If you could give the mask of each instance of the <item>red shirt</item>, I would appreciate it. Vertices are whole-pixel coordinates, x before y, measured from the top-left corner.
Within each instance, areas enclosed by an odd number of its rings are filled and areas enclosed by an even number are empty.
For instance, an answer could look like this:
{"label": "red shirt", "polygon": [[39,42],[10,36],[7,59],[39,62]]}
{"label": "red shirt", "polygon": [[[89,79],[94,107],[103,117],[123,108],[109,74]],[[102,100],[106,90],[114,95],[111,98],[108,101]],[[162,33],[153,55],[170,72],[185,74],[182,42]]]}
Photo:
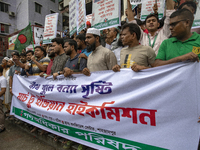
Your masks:
{"label": "red shirt", "polygon": [[47,75],[51,75],[51,68],[53,64],[53,59],[50,59],[50,62],[47,67],[46,73]]}

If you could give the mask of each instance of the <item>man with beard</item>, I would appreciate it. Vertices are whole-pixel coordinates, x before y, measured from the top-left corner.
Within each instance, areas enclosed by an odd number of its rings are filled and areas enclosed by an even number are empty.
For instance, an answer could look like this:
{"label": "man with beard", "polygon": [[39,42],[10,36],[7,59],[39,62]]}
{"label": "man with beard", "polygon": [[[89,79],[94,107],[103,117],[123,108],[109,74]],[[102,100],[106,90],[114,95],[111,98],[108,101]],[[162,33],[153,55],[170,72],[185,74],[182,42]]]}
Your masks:
{"label": "man with beard", "polygon": [[86,43],[88,52],[93,52],[89,55],[88,59],[87,66],[88,67],[83,70],[83,74],[90,76],[90,72],[100,71],[105,70],[112,70],[112,67],[117,64],[117,60],[114,53],[108,49],[104,47],[99,43],[101,43],[100,34],[100,30],[94,28],[90,28],[87,30],[86,39]]}
{"label": "man with beard", "polygon": [[55,58],[53,62],[53,64],[51,68],[51,75],[53,75],[55,77],[61,74],[60,73],[62,70],[63,72],[64,67],[66,62],[69,57],[69,56],[66,55],[63,48],[64,46],[64,40],[61,38],[55,38],[51,41],[52,43],[51,49],[53,49],[53,51],[58,55]]}
{"label": "man with beard", "polygon": [[[48,57],[50,58],[50,62],[48,66],[47,67],[47,71],[46,72],[47,76],[51,75],[51,68],[53,64],[53,62],[55,58],[57,55],[51,47],[50,46],[47,52],[48,52]],[[45,73],[43,72],[41,72],[40,75],[42,77],[44,77]]]}
{"label": "man with beard", "polygon": [[[158,17],[156,14],[151,14],[146,17],[145,21],[145,25],[149,33],[147,34],[143,32],[144,31],[140,29],[141,31],[141,36],[140,41],[139,41],[141,45],[149,46],[153,48],[157,56],[159,48],[162,42],[169,37],[171,33],[170,34],[169,23],[169,18],[171,14],[175,11],[174,9],[173,0],[167,0],[167,4],[166,17],[163,28],[159,29],[158,28],[160,25]],[[134,23],[137,24],[136,20],[134,19],[134,15],[132,14],[132,10],[130,2],[130,0],[127,0],[128,6],[128,18],[130,23]]]}
{"label": "man with beard", "polygon": [[[20,62],[25,65],[26,63],[26,52],[25,54],[24,52],[20,54]],[[17,72],[17,74],[21,74],[22,76],[25,75],[26,75],[26,73],[24,69],[22,67],[20,72]]]}
{"label": "man with beard", "polygon": [[[35,47],[35,51],[34,53],[35,55],[31,57],[32,63],[31,62],[32,67],[32,70],[33,76],[37,76],[38,75],[42,72],[46,72],[47,68],[48,65],[50,61],[49,58],[45,57],[46,55],[46,51],[42,48],[44,47],[38,46]],[[28,70],[31,66],[30,66],[26,64],[25,66],[25,70]]]}
{"label": "man with beard", "polygon": [[87,59],[91,52],[87,52],[87,50],[85,40],[86,39],[85,36],[87,35],[83,34],[80,34],[76,36],[76,40],[78,48],[78,50],[81,50],[81,55],[80,53],[79,57],[83,57],[83,58]]}
{"label": "man with beard", "polygon": [[80,59],[79,56],[80,54],[77,53],[77,44],[75,40],[70,39],[66,40],[66,41],[64,45],[64,49],[67,56],[68,54],[70,57],[67,61],[65,65],[64,71],[59,73],[64,74],[65,77],[72,76],[70,75],[74,74],[82,73],[82,70],[86,67],[87,63],[87,60],[86,59],[81,57]]}
{"label": "man with beard", "polygon": [[26,62],[26,53],[21,53],[20,56],[20,60],[24,65]]}
{"label": "man with beard", "polygon": [[[132,70],[136,71],[135,69],[136,66],[139,67],[145,69],[150,67],[148,66],[153,66],[154,61],[156,56],[154,51],[151,47],[147,46],[139,45],[140,33],[141,35],[140,30],[138,25],[131,23],[127,23],[129,24],[125,24],[122,28],[121,38],[122,40],[122,44],[129,47],[127,47],[123,48],[120,53],[120,65],[122,66],[116,65],[112,68],[114,69],[112,70],[116,72],[121,70],[120,69],[121,67],[124,68],[132,68]],[[136,64],[137,65],[135,66],[134,64]]]}
{"label": "man with beard", "polygon": [[35,53],[31,50],[28,50],[26,53],[26,60],[29,62],[31,62],[31,58],[34,54]]}
{"label": "man with beard", "polygon": [[5,74],[8,69],[7,67],[7,63],[9,59],[8,57],[4,57],[2,61],[3,73],[4,78],[5,76]]}
{"label": "man with beard", "polygon": [[[19,66],[16,64],[10,67],[8,76],[10,77],[9,82],[10,93],[12,94],[12,89],[13,77],[15,73],[15,71],[20,71],[21,67],[20,69],[20,66]],[[14,59],[17,63],[18,61],[19,63],[20,57],[18,52],[14,52],[13,55],[13,61]]]}
{"label": "man with beard", "polygon": [[[28,50],[25,54],[27,62],[25,64],[25,58],[22,56],[19,57],[23,59],[24,60],[20,60],[20,61],[16,59],[13,59],[13,61],[14,61],[16,65],[20,66],[22,68],[21,73],[22,76],[27,75],[32,75],[32,70],[31,61],[32,63],[31,58],[34,54],[35,53],[31,50]],[[26,72],[25,69],[25,65],[28,65],[29,67],[29,69],[26,69]],[[20,56],[22,54],[21,52]]]}
{"label": "man with beard", "polygon": [[12,98],[12,96],[10,92],[9,91],[9,78],[10,80],[9,75],[8,77],[10,67],[14,65],[14,63],[12,59],[12,58],[8,60],[7,65],[8,70],[6,72],[5,76],[7,83],[5,95],[5,105],[7,105],[6,109],[7,107],[7,111],[4,113],[9,113],[10,111],[10,106]]}
{"label": "man with beard", "polygon": [[[22,64],[24,63],[20,63],[20,65],[18,61],[19,66],[22,68],[21,74],[22,76],[27,75],[28,76],[34,74],[32,73],[31,58],[34,54],[35,53],[31,50],[28,50],[26,53],[26,61],[27,59],[26,63]],[[25,68],[25,65],[27,65],[31,67],[27,70],[23,69]]]}

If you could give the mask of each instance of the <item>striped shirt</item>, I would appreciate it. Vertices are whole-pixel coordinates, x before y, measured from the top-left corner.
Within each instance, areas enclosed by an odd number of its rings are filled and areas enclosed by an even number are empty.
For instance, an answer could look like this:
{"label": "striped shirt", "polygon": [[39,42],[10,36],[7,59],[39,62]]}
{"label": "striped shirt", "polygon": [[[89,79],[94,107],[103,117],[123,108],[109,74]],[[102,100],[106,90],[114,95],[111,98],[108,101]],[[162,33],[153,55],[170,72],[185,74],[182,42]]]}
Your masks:
{"label": "striped shirt", "polygon": [[[33,76],[37,76],[38,75],[42,72],[34,62],[32,62],[32,68]],[[44,66],[48,66],[48,65],[50,61],[51,60],[47,57],[43,57],[43,58],[39,60],[35,60]]]}

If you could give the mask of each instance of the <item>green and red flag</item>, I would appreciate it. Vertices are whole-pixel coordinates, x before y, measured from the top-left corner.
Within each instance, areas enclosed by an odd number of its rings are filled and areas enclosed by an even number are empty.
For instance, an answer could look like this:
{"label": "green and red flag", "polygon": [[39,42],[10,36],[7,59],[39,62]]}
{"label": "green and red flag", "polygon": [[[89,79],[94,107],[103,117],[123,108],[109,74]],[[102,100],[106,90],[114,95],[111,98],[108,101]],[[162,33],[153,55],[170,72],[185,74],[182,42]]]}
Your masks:
{"label": "green and red flag", "polygon": [[30,45],[33,40],[31,25],[29,22],[29,25],[27,27],[20,31],[16,40],[14,43],[15,44],[15,48],[14,49],[19,51],[20,52],[25,48]]}

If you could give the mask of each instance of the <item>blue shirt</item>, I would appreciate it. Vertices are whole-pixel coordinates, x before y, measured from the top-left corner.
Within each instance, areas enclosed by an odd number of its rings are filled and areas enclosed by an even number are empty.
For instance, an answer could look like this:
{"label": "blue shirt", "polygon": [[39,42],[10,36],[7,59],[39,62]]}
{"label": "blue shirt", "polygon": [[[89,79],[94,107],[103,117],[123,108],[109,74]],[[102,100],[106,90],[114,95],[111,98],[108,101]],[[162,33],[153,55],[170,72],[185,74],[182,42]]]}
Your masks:
{"label": "blue shirt", "polygon": [[82,50],[81,53],[83,53],[88,57],[92,51],[91,52],[87,52],[87,49],[86,48]]}

